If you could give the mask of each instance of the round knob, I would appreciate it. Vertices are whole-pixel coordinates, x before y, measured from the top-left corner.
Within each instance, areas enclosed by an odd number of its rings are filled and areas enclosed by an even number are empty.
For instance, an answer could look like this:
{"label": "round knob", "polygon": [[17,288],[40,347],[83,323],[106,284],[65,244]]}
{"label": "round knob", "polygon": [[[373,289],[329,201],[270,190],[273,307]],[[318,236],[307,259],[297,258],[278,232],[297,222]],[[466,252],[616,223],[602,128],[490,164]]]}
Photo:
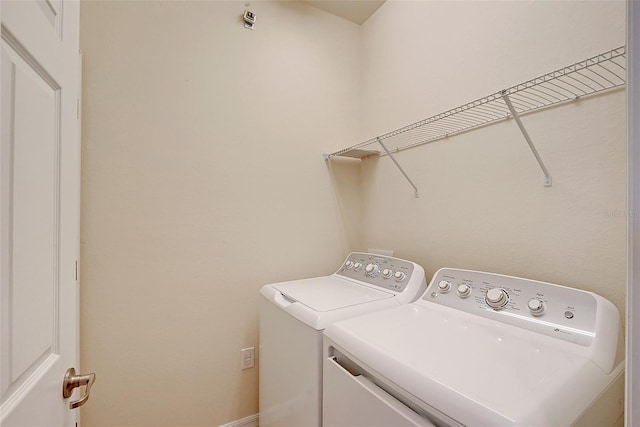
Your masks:
{"label": "round knob", "polygon": [[504,289],[500,288],[493,288],[487,291],[485,300],[488,305],[492,308],[497,309],[504,307],[507,303],[509,299],[508,295]]}
{"label": "round knob", "polygon": [[394,276],[395,280],[399,282],[403,280],[406,276],[404,272],[398,271],[394,274]]}
{"label": "round knob", "polygon": [[457,293],[461,298],[465,298],[469,296],[471,292],[471,288],[469,285],[465,284],[460,284],[457,288]]}
{"label": "round knob", "polygon": [[346,260],[345,266],[348,270],[349,269],[353,268],[354,264],[354,262],[350,260],[348,260],[347,262]]}
{"label": "round knob", "polygon": [[545,307],[544,306],[543,302],[537,299],[533,298],[528,301],[527,305],[530,311],[533,315],[539,315],[543,313]]}
{"label": "round knob", "polygon": [[379,266],[376,264],[370,263],[365,267],[365,271],[368,277],[375,277],[379,272]]}
{"label": "round knob", "polygon": [[362,263],[356,262],[354,265],[354,269],[355,271],[359,271],[362,267]]}
{"label": "round knob", "polygon": [[391,278],[393,276],[393,272],[392,270],[387,268],[383,270],[382,274],[385,279]]}
{"label": "round knob", "polygon": [[443,280],[438,283],[438,289],[443,293],[448,293],[451,288],[451,284],[449,281]]}

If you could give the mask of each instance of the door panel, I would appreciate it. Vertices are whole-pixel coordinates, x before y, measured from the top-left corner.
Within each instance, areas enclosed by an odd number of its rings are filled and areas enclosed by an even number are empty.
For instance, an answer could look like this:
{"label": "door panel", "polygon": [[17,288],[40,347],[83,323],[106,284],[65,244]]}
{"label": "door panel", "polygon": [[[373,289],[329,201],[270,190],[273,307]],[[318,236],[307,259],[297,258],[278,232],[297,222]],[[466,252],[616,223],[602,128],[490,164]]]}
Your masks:
{"label": "door panel", "polygon": [[42,11],[43,14],[49,23],[51,27],[56,33],[60,34],[60,16],[62,4],[62,0],[40,0],[36,2]]}
{"label": "door panel", "polygon": [[9,251],[12,255],[9,288],[10,300],[8,309],[11,328],[11,345],[8,350],[11,361],[11,378],[14,382],[35,366],[37,361],[46,358],[55,347],[57,309],[53,296],[57,294],[58,216],[57,209],[59,193],[58,189],[59,113],[57,98],[57,88],[53,88],[7,46],[3,43],[3,64],[11,67],[11,83],[9,95],[13,102],[9,112],[13,120],[6,124],[13,130],[9,143],[13,158],[12,179],[12,192],[8,201],[11,212],[11,221]]}

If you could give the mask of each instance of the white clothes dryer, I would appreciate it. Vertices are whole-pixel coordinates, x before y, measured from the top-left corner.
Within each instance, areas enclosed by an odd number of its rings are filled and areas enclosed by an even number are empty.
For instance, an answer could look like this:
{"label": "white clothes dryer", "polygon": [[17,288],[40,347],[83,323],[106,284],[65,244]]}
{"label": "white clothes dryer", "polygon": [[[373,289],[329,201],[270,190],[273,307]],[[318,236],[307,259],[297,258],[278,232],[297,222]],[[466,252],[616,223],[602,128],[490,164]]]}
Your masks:
{"label": "white clothes dryer", "polygon": [[328,276],[264,285],[261,290],[260,307],[259,388],[260,426],[297,427],[320,426],[322,413],[322,331],[333,322],[371,312],[395,307],[412,302],[420,296],[426,288],[424,269],[411,261],[366,253],[351,253],[338,271]]}
{"label": "white clothes dryer", "polygon": [[624,362],[615,361],[617,344],[620,333],[618,310],[607,300],[593,293],[542,282],[488,273],[455,269],[441,269],[435,275],[423,297],[412,304],[335,323],[325,330],[323,421],[325,427],[426,426],[566,426],[574,425],[611,426],[621,422],[623,410]]}

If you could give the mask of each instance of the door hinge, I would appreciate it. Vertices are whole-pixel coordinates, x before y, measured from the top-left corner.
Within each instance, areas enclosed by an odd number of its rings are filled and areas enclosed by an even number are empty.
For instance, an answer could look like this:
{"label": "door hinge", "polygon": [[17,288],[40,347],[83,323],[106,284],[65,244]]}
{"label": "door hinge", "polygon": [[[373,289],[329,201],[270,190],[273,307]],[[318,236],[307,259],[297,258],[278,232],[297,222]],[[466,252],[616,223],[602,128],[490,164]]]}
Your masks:
{"label": "door hinge", "polygon": [[77,119],[79,119],[80,109],[80,101],[78,97],[77,102]]}
{"label": "door hinge", "polygon": [[77,283],[78,279],[78,262],[76,259],[75,264],[75,280]]}

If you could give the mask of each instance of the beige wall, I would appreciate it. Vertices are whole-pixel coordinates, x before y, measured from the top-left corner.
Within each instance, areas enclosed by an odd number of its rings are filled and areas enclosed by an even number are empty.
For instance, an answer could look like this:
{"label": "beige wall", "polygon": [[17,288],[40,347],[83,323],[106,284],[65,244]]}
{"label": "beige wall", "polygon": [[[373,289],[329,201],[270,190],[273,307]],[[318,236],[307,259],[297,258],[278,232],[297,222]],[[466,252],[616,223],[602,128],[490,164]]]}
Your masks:
{"label": "beige wall", "polygon": [[[543,188],[543,175],[514,121],[508,121],[399,153],[396,157],[419,188],[421,197],[415,200],[412,189],[388,158],[365,160],[362,165],[364,247],[388,248],[423,265],[428,276],[445,266],[484,270],[532,278],[592,290],[610,299],[624,314],[626,265],[626,193],[625,92],[619,91],[522,117],[524,123],[553,177],[553,188]],[[363,26],[362,138],[368,138],[441,112],[625,43],[625,2],[389,2],[385,3]]]}
{"label": "beige wall", "polygon": [[350,223],[359,216],[358,163],[333,163],[331,174],[320,154],[356,138],[359,107],[359,27],[298,2],[251,2],[258,19],[254,32],[242,27],[243,2],[108,2],[83,2],[81,44],[84,51],[81,340],[82,370],[98,373],[91,400],[82,410],[83,426],[216,426],[257,412],[257,368],[240,372],[240,348],[258,345],[257,301],[259,288],[265,283],[331,273],[359,240],[357,229]]}
{"label": "beige wall", "polygon": [[555,179],[552,189],[542,187],[542,174],[514,123],[506,122],[400,153],[397,157],[421,190],[419,200],[389,159],[323,162],[319,155],[451,108],[547,71],[624,43],[624,2],[387,2],[362,28],[297,2],[251,2],[258,19],[255,31],[244,30],[240,18],[245,2],[83,2],[81,42],[84,53],[82,251],[82,370],[98,372],[98,380],[83,414],[83,426],[218,425],[257,412],[257,369],[240,372],[240,347],[257,346],[257,291],[263,283],[330,273],[349,250],[378,247],[423,264],[429,276],[442,266],[466,267],[534,278],[594,290],[624,309],[625,257],[625,218],[607,213],[625,210],[624,91],[529,115],[523,120]]}

